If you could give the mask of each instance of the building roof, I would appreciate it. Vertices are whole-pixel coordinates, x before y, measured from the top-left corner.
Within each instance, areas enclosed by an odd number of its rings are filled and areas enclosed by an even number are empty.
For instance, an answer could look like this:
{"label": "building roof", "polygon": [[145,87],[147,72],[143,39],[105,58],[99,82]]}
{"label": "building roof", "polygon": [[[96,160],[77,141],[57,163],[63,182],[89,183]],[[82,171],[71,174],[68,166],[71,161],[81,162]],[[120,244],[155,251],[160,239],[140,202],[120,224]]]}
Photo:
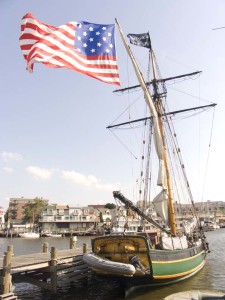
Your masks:
{"label": "building roof", "polygon": [[96,209],[100,208],[98,209],[102,208],[105,208],[105,205],[88,205],[88,207],[92,207]]}

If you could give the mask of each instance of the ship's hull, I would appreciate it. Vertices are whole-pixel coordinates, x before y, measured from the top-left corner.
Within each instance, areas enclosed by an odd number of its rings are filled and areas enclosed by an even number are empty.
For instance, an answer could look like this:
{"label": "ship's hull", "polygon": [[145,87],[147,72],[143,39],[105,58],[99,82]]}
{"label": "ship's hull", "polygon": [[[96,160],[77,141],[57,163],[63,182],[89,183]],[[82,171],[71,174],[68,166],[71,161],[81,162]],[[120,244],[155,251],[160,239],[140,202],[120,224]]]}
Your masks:
{"label": "ship's hull", "polygon": [[[139,286],[143,285],[154,286],[161,286],[178,282],[186,279],[194,275],[198,272],[204,267],[206,259],[206,251],[204,250],[197,254],[191,257],[190,251],[181,251],[183,255],[186,252],[187,258],[181,259],[176,259],[172,253],[167,253],[168,260],[152,261],[152,276],[149,277],[145,276],[143,277],[145,278],[135,277],[130,278],[127,282],[130,286]],[[161,250],[158,250],[159,255]],[[150,252],[150,258],[152,253]],[[160,255],[158,257],[160,260]],[[194,248],[190,248],[193,250]]]}
{"label": "ship's hull", "polygon": [[18,235],[22,238],[27,238],[32,239],[39,238],[40,237],[39,233],[29,232],[25,233],[21,233]]}
{"label": "ship's hull", "polygon": [[164,280],[168,281],[188,276],[193,273],[195,273],[201,269],[204,265],[206,256],[206,252],[201,245],[186,249],[172,251],[168,250],[160,250],[150,251],[150,255],[152,262],[152,270],[154,279],[163,281]]}
{"label": "ship's hull", "polygon": [[[97,276],[108,276],[123,279],[126,283],[128,287],[145,285],[152,286],[159,286],[174,283],[183,280],[192,276],[202,269],[205,263],[206,255],[206,251],[201,243],[200,244],[190,248],[178,250],[159,250],[151,249],[146,239],[142,237],[132,236],[116,236],[118,237],[113,236],[109,237],[105,237],[97,238],[92,241],[92,254],[86,254],[86,259],[84,259],[89,266]],[[135,267],[135,272],[128,273],[124,271],[121,264],[127,264],[130,268]],[[92,255],[94,259],[91,261],[90,256]],[[136,259],[136,263],[133,264],[134,259]]]}

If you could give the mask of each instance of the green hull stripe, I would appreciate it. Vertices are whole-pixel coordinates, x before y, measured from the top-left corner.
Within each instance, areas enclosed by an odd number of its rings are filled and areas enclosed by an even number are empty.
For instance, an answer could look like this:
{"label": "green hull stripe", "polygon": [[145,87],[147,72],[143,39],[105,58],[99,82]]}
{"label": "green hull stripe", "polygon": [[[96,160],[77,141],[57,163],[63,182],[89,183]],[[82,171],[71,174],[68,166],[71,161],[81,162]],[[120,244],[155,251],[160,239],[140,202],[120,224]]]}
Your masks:
{"label": "green hull stripe", "polygon": [[203,267],[205,263],[205,261],[202,262],[202,263],[195,268],[184,272],[173,274],[167,275],[163,275],[159,276],[155,275],[152,277],[155,279],[161,279],[161,280],[165,279],[182,277],[190,274],[198,272]]}
{"label": "green hull stripe", "polygon": [[152,264],[165,264],[172,263],[183,262],[188,260],[192,260],[192,259],[197,257],[198,256],[203,255],[201,254],[205,253],[205,251],[203,251],[194,256],[178,260],[164,261],[152,261]]}
{"label": "green hull stripe", "polygon": [[152,262],[153,276],[154,278],[158,278],[163,279],[183,276],[194,272],[201,268],[204,265],[205,261],[205,253],[204,251],[199,254],[189,258],[176,261],[162,262]]}

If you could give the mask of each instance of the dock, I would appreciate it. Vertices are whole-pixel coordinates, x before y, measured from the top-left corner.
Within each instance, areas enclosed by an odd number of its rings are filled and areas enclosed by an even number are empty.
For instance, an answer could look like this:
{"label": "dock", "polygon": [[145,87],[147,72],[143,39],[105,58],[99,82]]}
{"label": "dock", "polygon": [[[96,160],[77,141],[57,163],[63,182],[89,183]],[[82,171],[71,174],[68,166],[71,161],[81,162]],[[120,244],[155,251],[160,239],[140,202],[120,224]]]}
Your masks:
{"label": "dock", "polygon": [[59,250],[55,247],[51,247],[50,252],[47,243],[43,243],[43,252],[16,256],[13,255],[13,247],[9,246],[2,259],[0,257],[0,299],[17,299],[12,292],[12,282],[18,283],[21,282],[26,282],[51,291],[52,293],[56,293],[58,288],[74,283],[88,284],[88,280],[91,276],[91,272],[88,267],[83,261],[83,253],[87,252],[87,246],[85,243],[82,248],[76,248],[76,241],[71,238],[70,243],[70,249]]}

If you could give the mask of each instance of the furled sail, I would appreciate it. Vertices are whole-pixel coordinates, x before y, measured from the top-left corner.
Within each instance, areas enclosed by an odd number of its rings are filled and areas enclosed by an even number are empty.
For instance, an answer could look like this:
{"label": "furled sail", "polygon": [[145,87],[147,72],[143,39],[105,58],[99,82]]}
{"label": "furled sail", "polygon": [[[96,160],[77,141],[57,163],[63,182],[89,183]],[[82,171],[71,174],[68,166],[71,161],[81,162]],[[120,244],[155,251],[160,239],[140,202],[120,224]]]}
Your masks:
{"label": "furled sail", "polygon": [[183,226],[185,233],[185,234],[190,235],[197,227],[197,220],[198,219],[194,218],[190,221],[183,221]]}
{"label": "furled sail", "polygon": [[167,204],[168,198],[167,192],[166,190],[162,190],[153,200],[153,204],[155,209],[162,219],[167,223],[168,223],[168,202]]}
{"label": "furled sail", "polygon": [[159,166],[158,179],[157,184],[163,187],[164,191],[166,189],[165,170],[163,156],[163,143],[161,134],[159,126],[158,115],[153,100],[144,80],[142,75],[130,49],[126,42],[124,35],[119,24],[117,20],[116,20],[124,45],[127,50],[127,51],[131,58],[131,60],[133,64],[136,75],[143,90],[146,102],[150,111],[152,117],[153,127],[153,133],[155,146],[156,150],[159,160]]}

